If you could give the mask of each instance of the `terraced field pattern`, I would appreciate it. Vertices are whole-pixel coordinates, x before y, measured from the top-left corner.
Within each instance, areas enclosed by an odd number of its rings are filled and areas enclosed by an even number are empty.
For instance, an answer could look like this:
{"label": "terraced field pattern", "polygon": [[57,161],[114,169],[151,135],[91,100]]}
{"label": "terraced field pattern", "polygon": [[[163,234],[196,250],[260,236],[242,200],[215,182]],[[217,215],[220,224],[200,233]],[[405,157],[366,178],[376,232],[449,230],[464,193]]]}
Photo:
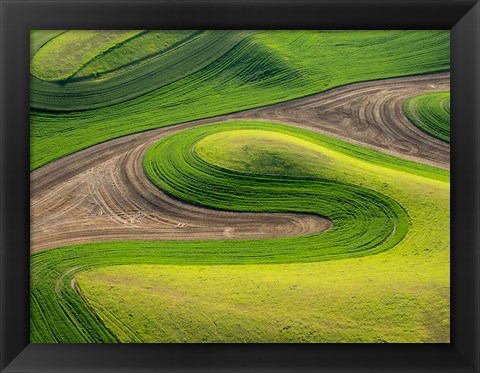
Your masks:
{"label": "terraced field pattern", "polygon": [[450,44],[449,31],[331,31],[85,30],[31,31],[31,297],[31,343],[42,343],[446,343],[450,341]]}

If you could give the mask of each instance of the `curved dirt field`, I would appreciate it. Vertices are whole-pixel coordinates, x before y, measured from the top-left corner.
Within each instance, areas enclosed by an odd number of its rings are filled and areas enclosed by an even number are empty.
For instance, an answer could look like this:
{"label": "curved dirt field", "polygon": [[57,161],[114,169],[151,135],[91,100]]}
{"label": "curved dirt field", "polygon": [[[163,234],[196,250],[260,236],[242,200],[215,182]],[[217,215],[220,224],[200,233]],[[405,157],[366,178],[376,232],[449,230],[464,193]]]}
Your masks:
{"label": "curved dirt field", "polygon": [[196,121],[128,136],[97,145],[58,160],[31,173],[31,251],[79,243],[118,240],[171,240],[228,239],[281,237],[310,234],[328,229],[332,224],[324,217],[305,214],[281,213],[274,214],[225,212],[193,206],[171,198],[151,184],[144,173],[142,162],[144,152],[153,142],[176,131],[213,122],[235,119],[261,119],[287,123],[324,133],[404,158],[449,169],[450,146],[425,134],[410,123],[403,113],[403,101],[411,96],[430,91],[449,89],[449,73],[442,73],[353,84],[326,92],[288,102],[228,115]]}
{"label": "curved dirt field", "polygon": [[276,213],[272,214],[254,213],[239,213],[213,210],[190,205],[169,197],[150,182],[143,171],[143,155],[151,143],[166,135],[193,125],[180,126],[114,140],[71,155],[33,172],[31,179],[31,249],[35,250],[78,243],[118,240],[182,240],[260,238],[302,235],[322,231],[329,228],[331,224],[329,220],[315,215]]}
{"label": "curved dirt field", "polygon": [[397,78],[352,84],[307,97],[231,115],[230,117],[241,118],[270,120],[292,124],[390,154],[395,156],[446,169],[450,169],[450,146],[422,131],[410,122],[403,112],[403,102],[409,97],[424,93],[450,90],[450,73],[445,73],[432,74]]}

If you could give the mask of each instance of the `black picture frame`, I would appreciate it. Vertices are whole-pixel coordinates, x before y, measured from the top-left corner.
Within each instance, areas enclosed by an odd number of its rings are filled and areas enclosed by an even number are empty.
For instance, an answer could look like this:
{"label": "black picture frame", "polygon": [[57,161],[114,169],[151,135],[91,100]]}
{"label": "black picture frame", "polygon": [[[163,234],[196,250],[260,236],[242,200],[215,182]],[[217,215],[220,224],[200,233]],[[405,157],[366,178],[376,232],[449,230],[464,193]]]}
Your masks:
{"label": "black picture frame", "polygon": [[[0,0],[1,50],[1,96],[0,170],[1,249],[0,372],[77,372],[216,371],[368,372],[480,372],[479,342],[480,328],[479,261],[480,113],[480,3],[471,0],[389,1],[364,0],[310,1],[203,1],[102,0],[96,1]],[[136,344],[29,344],[29,29],[136,29],[156,29],[451,29],[451,108],[452,128],[451,139],[451,344]]]}

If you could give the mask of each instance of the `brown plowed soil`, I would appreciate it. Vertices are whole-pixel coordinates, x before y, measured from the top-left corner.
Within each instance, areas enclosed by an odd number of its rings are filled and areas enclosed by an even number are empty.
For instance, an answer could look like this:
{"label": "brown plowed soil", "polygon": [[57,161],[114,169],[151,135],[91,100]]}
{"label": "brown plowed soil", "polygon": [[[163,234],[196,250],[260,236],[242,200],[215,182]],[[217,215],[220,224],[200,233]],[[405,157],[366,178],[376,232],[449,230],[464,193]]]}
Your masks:
{"label": "brown plowed soil", "polygon": [[146,149],[155,141],[174,132],[208,123],[242,118],[268,120],[287,123],[324,133],[391,154],[448,169],[450,152],[449,145],[424,133],[411,124],[403,114],[402,106],[405,98],[426,92],[449,89],[449,73],[443,73],[354,84],[304,98],[224,116],[191,122],[132,135],[97,145],[58,160],[31,173],[31,249],[36,250],[80,243],[116,240],[180,240],[257,238],[280,237],[310,234],[328,229],[332,225],[328,219],[316,215],[285,213],[243,213],[219,211],[190,205],[169,197],[153,185],[144,174],[142,160]]}
{"label": "brown plowed soil", "polygon": [[406,159],[446,169],[450,167],[450,145],[428,135],[412,124],[403,113],[403,103],[409,97],[429,92],[450,90],[450,77],[449,72],[416,76],[381,80],[353,84],[310,96],[278,104],[234,114],[230,118],[260,119],[288,123],[322,133]]}

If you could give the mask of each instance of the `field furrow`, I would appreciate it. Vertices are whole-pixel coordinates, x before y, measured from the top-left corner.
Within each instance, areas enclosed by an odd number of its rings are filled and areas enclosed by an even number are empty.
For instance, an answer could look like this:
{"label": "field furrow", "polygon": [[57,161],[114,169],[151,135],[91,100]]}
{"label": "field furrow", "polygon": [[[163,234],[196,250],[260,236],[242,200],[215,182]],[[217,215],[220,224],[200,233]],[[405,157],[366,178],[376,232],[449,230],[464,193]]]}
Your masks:
{"label": "field furrow", "polygon": [[[448,166],[449,146],[439,141],[442,148],[437,148],[436,139],[428,138],[422,146],[420,141],[414,142],[415,127],[402,115],[402,102],[406,95],[448,82],[448,75],[433,75],[429,77],[403,78],[405,88],[397,89],[399,79],[380,81],[381,88],[377,88],[375,83],[364,83],[328,92],[296,101],[227,116],[208,119],[133,135],[101,144],[61,159],[33,172],[31,182],[32,250],[83,242],[132,239],[140,236],[151,239],[210,239],[254,237],[280,237],[286,235],[301,235],[322,231],[330,226],[328,221],[318,216],[297,214],[279,216],[268,214],[239,215],[234,213],[215,211],[192,206],[171,198],[153,186],[143,173],[142,158],[148,146],[158,139],[181,130],[219,121],[237,118],[248,119],[269,119],[289,123],[322,133],[328,133],[335,130],[334,119],[342,115],[346,116],[343,106],[355,97],[355,102],[361,102],[365,108],[350,113],[352,122],[362,120],[357,115],[368,110],[378,98],[373,92],[380,90],[387,101],[392,100],[400,109],[394,112],[386,104],[382,110],[371,111],[372,115],[365,119],[364,130],[351,132],[350,142],[371,144],[376,140],[380,146],[411,141],[410,146],[395,149],[397,155],[418,160],[424,163]],[[386,155],[382,157],[355,147],[353,151],[382,164],[392,163],[398,167],[421,168],[414,163],[393,158]],[[393,139],[389,142],[381,142],[385,137],[370,135],[368,128],[380,128],[384,123],[406,125],[390,132]],[[322,105],[324,99],[335,108],[323,112],[315,105]],[[408,150],[412,147],[420,149],[413,158]],[[315,119],[303,114],[311,111],[319,114]],[[432,168],[431,173],[441,175],[438,170]],[[410,137],[401,135],[411,131]],[[399,116],[394,118],[390,116],[391,112]],[[306,106],[302,110],[302,100]]]}
{"label": "field furrow", "polygon": [[30,338],[32,343],[319,342],[450,342],[450,116],[449,98],[450,32],[439,30],[314,31],[178,30],[32,31],[31,36],[31,249]]}

